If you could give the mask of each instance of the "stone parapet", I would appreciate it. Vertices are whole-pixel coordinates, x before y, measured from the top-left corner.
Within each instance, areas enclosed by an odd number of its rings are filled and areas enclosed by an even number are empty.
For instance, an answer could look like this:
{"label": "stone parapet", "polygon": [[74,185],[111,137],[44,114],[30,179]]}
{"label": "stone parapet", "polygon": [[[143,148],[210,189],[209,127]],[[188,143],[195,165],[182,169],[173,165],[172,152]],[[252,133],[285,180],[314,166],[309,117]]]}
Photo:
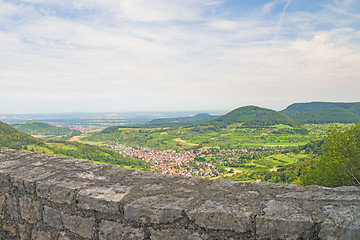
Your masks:
{"label": "stone parapet", "polygon": [[358,187],[328,188],[316,186],[302,187],[294,185],[283,185],[267,183],[240,183],[229,181],[209,181],[196,178],[185,178],[131,170],[103,164],[97,164],[81,160],[14,150],[0,150],[0,236],[4,239],[94,239],[98,240],[113,239],[190,239],[195,240],[210,239],[360,239],[360,191]]}

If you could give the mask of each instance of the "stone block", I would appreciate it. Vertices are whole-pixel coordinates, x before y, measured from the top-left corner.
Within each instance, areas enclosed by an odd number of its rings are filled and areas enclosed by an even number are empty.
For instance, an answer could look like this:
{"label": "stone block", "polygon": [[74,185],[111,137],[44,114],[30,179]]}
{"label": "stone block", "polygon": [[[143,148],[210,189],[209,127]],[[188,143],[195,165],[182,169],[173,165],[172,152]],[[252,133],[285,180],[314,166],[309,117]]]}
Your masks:
{"label": "stone block", "polygon": [[0,197],[0,214],[2,210],[2,209],[5,204],[4,205],[5,201],[5,195],[1,194]]}
{"label": "stone block", "polygon": [[24,180],[23,184],[25,191],[31,194],[37,193],[36,192],[36,185],[35,181],[29,180]]}
{"label": "stone block", "polygon": [[100,222],[99,229],[99,239],[102,240],[120,240],[122,239],[127,240],[131,240],[144,239],[144,232],[143,230],[138,228],[126,227],[124,226],[120,223],[109,221],[103,220]]}
{"label": "stone block", "polygon": [[17,236],[17,228],[15,226],[11,225],[4,224],[2,228],[3,228],[3,231],[5,231],[9,233],[9,234],[13,236]]}
{"label": "stone block", "polygon": [[14,196],[7,194],[5,195],[6,199],[6,204],[7,212],[13,220],[17,221],[20,218],[18,206],[18,199]]}
{"label": "stone block", "polygon": [[266,203],[264,211],[264,215],[258,216],[256,218],[256,234],[259,239],[307,239],[311,238],[311,230],[314,225],[314,223],[310,215],[301,207],[299,203],[291,202],[284,202],[271,200]]}
{"label": "stone block", "polygon": [[329,205],[324,207],[323,211],[325,216],[325,221],[321,223],[321,228],[319,236],[322,239],[340,239],[355,240],[360,239],[360,206],[356,205],[346,206],[339,206]]}
{"label": "stone block", "polygon": [[71,204],[75,197],[75,195],[76,191],[71,189],[65,188],[67,187],[54,186],[54,187],[50,189],[49,195],[49,199],[50,199],[55,202],[60,203],[64,203]]}
{"label": "stone block", "polygon": [[49,183],[45,182],[38,182],[36,185],[36,192],[37,196],[44,198],[48,198],[49,193],[51,186]]}
{"label": "stone block", "polygon": [[32,199],[31,199],[27,197],[21,197],[19,200],[19,204],[21,216],[23,219],[32,224],[40,220],[41,218],[40,208],[40,204]]}
{"label": "stone block", "polygon": [[83,188],[90,185],[90,183],[84,182],[75,182],[67,180],[68,181],[49,180],[51,181],[41,182],[37,183],[36,188],[36,194],[40,197],[49,199],[54,202],[58,203],[62,203],[71,204],[74,200],[76,196],[76,193]]}
{"label": "stone block", "polygon": [[54,239],[51,235],[50,233],[35,229],[32,231],[31,238],[33,240],[52,240]]}
{"label": "stone block", "polygon": [[29,224],[23,223],[25,222],[20,222],[18,225],[19,236],[21,240],[27,240],[31,239],[31,225]]}
{"label": "stone block", "polygon": [[210,238],[208,236],[204,234],[200,234],[196,232],[192,232],[188,230],[184,229],[161,229],[157,230],[153,229],[150,229],[150,239],[153,240],[165,240],[163,239],[170,240],[205,240]]}
{"label": "stone block", "polygon": [[91,238],[93,234],[94,220],[93,218],[85,218],[73,215],[64,215],[63,217],[63,221],[64,227],[72,232],[81,236],[89,239]]}
{"label": "stone block", "polygon": [[131,220],[140,222],[148,224],[159,223],[167,223],[183,217],[184,207],[189,203],[191,199],[179,198],[169,195],[160,195],[156,196],[148,197],[143,197],[136,200],[124,206],[124,213],[126,218]]}
{"label": "stone block", "polygon": [[50,188],[49,195],[49,199],[55,202],[60,203],[64,203],[71,204],[75,198],[78,190],[89,185],[88,183],[80,183],[68,181],[64,181],[62,182],[56,183]]}
{"label": "stone block", "polygon": [[33,169],[22,176],[21,177],[23,184],[24,190],[29,193],[32,194],[36,192],[36,182],[42,181],[47,178],[53,176],[54,176],[58,173],[56,172],[50,172],[45,169],[36,167]]}
{"label": "stone block", "polygon": [[96,211],[108,213],[118,213],[119,211],[118,203],[130,192],[131,188],[132,187],[114,185],[114,186],[99,187],[95,187],[83,190],[78,193],[77,197],[78,207],[86,209],[96,210]]}
{"label": "stone block", "polygon": [[65,232],[61,232],[58,237],[57,240],[71,240],[71,236],[70,236]]}
{"label": "stone block", "polygon": [[7,177],[6,174],[2,173],[0,173],[0,193],[8,193],[10,189],[10,182]]}
{"label": "stone block", "polygon": [[220,203],[207,200],[204,204],[199,207],[192,210],[188,213],[189,218],[195,222],[198,225],[204,228],[220,230],[229,230],[241,233],[254,230],[251,218],[252,217],[252,213],[248,207],[246,206],[236,204],[232,205],[225,203]]}
{"label": "stone block", "polygon": [[59,211],[50,207],[46,206],[44,206],[43,215],[43,219],[44,225],[52,227],[57,229],[61,229],[63,228],[63,224],[62,213]]}

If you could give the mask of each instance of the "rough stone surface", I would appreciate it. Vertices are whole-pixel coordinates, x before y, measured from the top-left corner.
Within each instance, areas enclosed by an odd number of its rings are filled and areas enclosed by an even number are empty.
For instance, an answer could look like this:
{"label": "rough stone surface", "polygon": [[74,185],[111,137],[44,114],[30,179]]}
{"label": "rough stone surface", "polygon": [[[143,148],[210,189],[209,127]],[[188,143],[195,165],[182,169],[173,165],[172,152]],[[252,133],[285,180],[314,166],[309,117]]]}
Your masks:
{"label": "rough stone surface", "polygon": [[41,219],[40,204],[37,202],[25,196],[24,197],[20,197],[19,202],[21,214],[21,217],[28,222],[32,224],[33,224],[40,220]]}
{"label": "rough stone surface", "polygon": [[326,239],[360,239],[360,205],[342,206],[338,206],[330,205],[324,207],[325,221],[321,225],[320,237]]}
{"label": "rough stone surface", "polygon": [[94,224],[94,219],[92,218],[85,218],[77,216],[69,215],[64,215],[63,219],[64,225],[64,227],[72,232],[89,239],[92,237],[93,230]]}
{"label": "rough stone surface", "polygon": [[260,216],[256,218],[256,226],[258,238],[263,239],[298,239],[301,237],[307,239],[311,238],[311,230],[314,225],[314,223],[310,215],[301,207],[300,203],[288,202],[283,202],[271,200],[265,204],[264,215]]}
{"label": "rough stone surface", "polygon": [[99,239],[102,240],[112,240],[127,239],[131,240],[142,239],[144,238],[144,232],[142,229],[130,227],[125,227],[123,224],[115,222],[104,220],[100,222],[99,233]]}
{"label": "rough stone surface", "polygon": [[37,229],[33,230],[32,235],[31,233],[32,237],[31,239],[34,240],[51,240],[53,239],[50,233],[39,230],[35,230]]}
{"label": "rough stone surface", "polygon": [[0,213],[2,209],[5,201],[5,197],[6,196],[2,195],[0,197]]}
{"label": "rough stone surface", "polygon": [[201,234],[184,229],[162,229],[158,230],[150,229],[151,236],[150,239],[153,240],[161,240],[165,239],[170,240],[205,240],[209,238],[205,234]]}
{"label": "rough stone surface", "polygon": [[158,195],[160,196],[144,197],[139,199],[124,206],[124,211],[125,217],[131,220],[136,221],[140,221],[147,224],[154,223],[162,223],[171,222],[182,217],[183,209],[190,199],[178,198],[168,195]]}
{"label": "rough stone surface", "polygon": [[43,221],[44,225],[54,227],[52,228],[61,229],[63,228],[63,224],[62,215],[60,211],[47,206],[44,206],[43,215]]}
{"label": "rough stone surface", "polygon": [[294,185],[281,185],[269,183],[239,183],[228,181],[208,181],[196,178],[184,178],[130,170],[102,164],[97,164],[81,160],[45,155],[31,152],[8,150],[0,150],[0,236],[4,239],[57,239],[61,240],[80,239],[144,239],[148,240],[167,239],[201,240],[226,239],[360,239],[360,189],[356,187],[327,188],[316,186],[302,187]]}
{"label": "rough stone surface", "polygon": [[17,196],[5,194],[6,200],[7,213],[10,215],[11,219],[16,221],[19,220],[20,214],[18,204],[18,199],[15,197]]}
{"label": "rough stone surface", "polygon": [[189,212],[189,217],[198,225],[205,228],[209,228],[219,230],[229,230],[237,232],[247,232],[254,231],[251,217],[252,213],[248,207],[244,205],[239,205],[237,204],[233,205],[230,203],[225,203],[214,202],[208,199],[204,204],[197,208]]}
{"label": "rough stone surface", "polygon": [[119,208],[118,204],[130,191],[131,187],[121,186],[116,185],[112,186],[100,187],[95,187],[86,189],[79,192],[77,197],[78,205],[81,208],[88,209],[92,209],[100,212],[117,213],[119,212]]}

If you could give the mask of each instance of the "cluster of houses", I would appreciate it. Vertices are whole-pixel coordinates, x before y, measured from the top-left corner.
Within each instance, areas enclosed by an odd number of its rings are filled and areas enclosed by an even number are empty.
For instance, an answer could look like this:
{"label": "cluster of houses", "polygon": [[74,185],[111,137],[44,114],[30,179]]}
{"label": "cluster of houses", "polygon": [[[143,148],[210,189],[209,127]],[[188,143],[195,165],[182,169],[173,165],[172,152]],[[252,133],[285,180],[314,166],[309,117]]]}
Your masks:
{"label": "cluster of houses", "polygon": [[199,161],[194,160],[197,154],[192,151],[184,151],[177,152],[173,150],[154,150],[150,148],[138,146],[136,147],[132,147],[120,144],[114,144],[109,147],[114,149],[122,155],[124,156],[135,157],[150,163],[152,169],[160,173],[181,176],[198,176],[203,178],[216,177],[222,173],[212,164],[207,162]]}
{"label": "cluster of houses", "polygon": [[[226,149],[212,148],[188,151],[184,150],[180,151],[169,150],[155,150],[147,147],[137,146],[129,146],[121,144],[112,143],[109,147],[120,153],[121,155],[139,159],[148,162],[153,170],[160,173],[181,176],[196,176],[204,178],[209,178],[218,176],[223,174],[224,168],[219,168],[216,166],[238,166],[253,159],[253,154],[268,150],[264,147],[250,150],[244,149]],[[274,151],[278,152],[285,151],[282,149]],[[245,153],[248,156],[244,156]]]}

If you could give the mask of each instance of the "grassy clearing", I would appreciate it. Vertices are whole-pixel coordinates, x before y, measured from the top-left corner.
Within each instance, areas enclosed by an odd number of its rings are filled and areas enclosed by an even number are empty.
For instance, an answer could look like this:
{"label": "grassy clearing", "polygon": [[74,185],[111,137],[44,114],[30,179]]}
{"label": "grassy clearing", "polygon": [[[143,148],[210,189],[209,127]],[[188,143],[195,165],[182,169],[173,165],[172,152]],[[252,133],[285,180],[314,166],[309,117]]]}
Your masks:
{"label": "grassy clearing", "polygon": [[197,146],[200,144],[190,143],[185,140],[179,139],[181,138],[177,138],[173,140],[175,141],[188,146]]}
{"label": "grassy clearing", "polygon": [[286,154],[282,154],[270,156],[265,158],[265,160],[270,160],[282,165],[292,164],[297,162],[301,159],[307,158],[309,156],[306,154],[295,154],[290,153]]}
{"label": "grassy clearing", "polygon": [[30,135],[36,138],[40,139],[46,137],[43,135]]}
{"label": "grassy clearing", "polygon": [[273,126],[278,129],[293,129],[293,127],[288,125],[281,124]]}

